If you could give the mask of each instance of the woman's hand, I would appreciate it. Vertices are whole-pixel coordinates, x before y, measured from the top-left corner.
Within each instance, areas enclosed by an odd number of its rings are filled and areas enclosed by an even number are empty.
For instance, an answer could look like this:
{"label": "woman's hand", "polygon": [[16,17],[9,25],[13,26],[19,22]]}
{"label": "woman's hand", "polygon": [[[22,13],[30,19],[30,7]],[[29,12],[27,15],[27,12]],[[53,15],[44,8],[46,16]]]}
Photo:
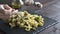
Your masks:
{"label": "woman's hand", "polygon": [[16,10],[10,7],[6,4],[0,4],[0,18],[2,19],[6,19],[10,17],[12,15],[18,11],[19,10]]}

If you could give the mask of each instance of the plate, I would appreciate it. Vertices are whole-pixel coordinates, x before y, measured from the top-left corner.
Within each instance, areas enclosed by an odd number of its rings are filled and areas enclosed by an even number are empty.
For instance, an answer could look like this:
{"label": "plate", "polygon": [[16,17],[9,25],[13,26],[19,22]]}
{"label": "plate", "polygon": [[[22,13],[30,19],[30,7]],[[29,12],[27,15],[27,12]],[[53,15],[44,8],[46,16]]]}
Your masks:
{"label": "plate", "polygon": [[13,29],[11,29],[7,24],[6,26],[6,22],[2,20],[0,20],[0,29],[6,33],[7,34],[38,34],[48,28],[58,23],[57,21],[47,17],[43,16],[44,20],[44,26],[42,27],[37,27],[36,30],[32,30],[28,32],[23,29],[24,28],[19,28],[17,27]]}

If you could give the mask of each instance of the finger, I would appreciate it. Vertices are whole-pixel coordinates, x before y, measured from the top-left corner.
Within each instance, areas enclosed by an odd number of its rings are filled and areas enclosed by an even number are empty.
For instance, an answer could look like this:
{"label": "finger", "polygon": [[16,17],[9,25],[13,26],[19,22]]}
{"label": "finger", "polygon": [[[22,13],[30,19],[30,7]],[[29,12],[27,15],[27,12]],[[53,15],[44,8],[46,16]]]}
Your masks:
{"label": "finger", "polygon": [[1,4],[0,7],[0,9],[4,9],[3,5],[4,7],[4,5]]}
{"label": "finger", "polygon": [[14,9],[13,8],[11,12],[14,12],[16,10]]}
{"label": "finger", "polygon": [[4,8],[7,10],[8,10],[12,7],[10,7],[6,4],[5,6],[4,4]]}
{"label": "finger", "polygon": [[15,10],[11,13],[14,14],[18,12],[18,10]]}

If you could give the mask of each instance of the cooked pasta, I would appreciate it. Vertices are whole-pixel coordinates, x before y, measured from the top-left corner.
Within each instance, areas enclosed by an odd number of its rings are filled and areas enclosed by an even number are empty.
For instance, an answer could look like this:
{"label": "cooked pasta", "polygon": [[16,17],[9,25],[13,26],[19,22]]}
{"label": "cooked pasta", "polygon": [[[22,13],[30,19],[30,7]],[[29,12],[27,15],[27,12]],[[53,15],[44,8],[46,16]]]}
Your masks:
{"label": "cooked pasta", "polygon": [[23,11],[19,12],[18,12],[10,17],[8,20],[10,22],[8,22],[11,28],[18,26],[19,28],[23,27],[21,28],[25,28],[26,31],[30,31],[31,29],[35,30],[38,26],[43,26],[44,22],[44,18],[42,18],[41,14],[40,16],[36,15],[32,15],[30,14],[26,11],[22,12]]}

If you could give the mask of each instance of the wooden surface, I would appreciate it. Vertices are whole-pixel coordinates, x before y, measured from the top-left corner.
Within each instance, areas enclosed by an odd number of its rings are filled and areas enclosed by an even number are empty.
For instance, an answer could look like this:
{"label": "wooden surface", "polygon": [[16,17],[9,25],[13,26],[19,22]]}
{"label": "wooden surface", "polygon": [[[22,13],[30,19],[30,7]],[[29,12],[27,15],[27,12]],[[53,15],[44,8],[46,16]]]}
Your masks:
{"label": "wooden surface", "polygon": [[50,18],[57,20],[59,23],[56,25],[50,28],[45,30],[45,31],[39,33],[42,34],[60,34],[60,0],[57,0],[55,4],[49,6],[41,10],[39,10],[35,13],[40,12],[39,14],[41,14]]}
{"label": "wooden surface", "polygon": [[[59,0],[57,1],[56,2],[56,3],[52,5],[49,5],[49,6],[35,12],[35,13],[39,12],[39,14],[41,14],[50,18],[57,20],[59,23],[56,25],[50,28],[45,30],[45,31],[39,33],[42,34],[60,34],[60,0]],[[45,5],[47,5],[46,3]],[[8,2],[7,1],[7,3],[8,3]]]}

